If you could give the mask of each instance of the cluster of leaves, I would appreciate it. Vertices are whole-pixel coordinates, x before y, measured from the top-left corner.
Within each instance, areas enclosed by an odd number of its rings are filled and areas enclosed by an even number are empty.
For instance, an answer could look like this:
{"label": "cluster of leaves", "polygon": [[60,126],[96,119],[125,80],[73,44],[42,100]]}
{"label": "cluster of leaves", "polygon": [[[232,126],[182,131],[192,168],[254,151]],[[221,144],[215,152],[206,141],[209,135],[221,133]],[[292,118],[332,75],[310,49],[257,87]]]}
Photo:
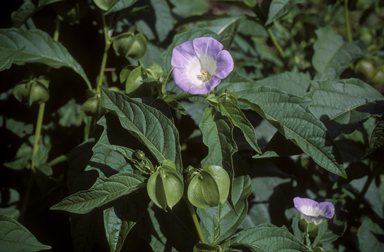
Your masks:
{"label": "cluster of leaves", "polygon": [[[38,251],[57,247],[78,251],[193,251],[230,251],[234,249],[257,251],[325,251],[333,249],[353,251],[382,251],[384,246],[380,237],[384,234],[383,159],[384,96],[380,93],[384,84],[384,6],[381,0],[341,0],[325,2],[318,0],[235,0],[231,1],[143,0],[40,0],[20,2],[11,15],[7,13],[12,23],[0,29],[0,69],[3,82],[1,93],[1,123],[4,137],[1,156],[0,251]],[[235,70],[207,95],[188,95],[179,90],[172,79],[171,53],[175,46],[198,37],[212,37],[220,41],[234,58]],[[298,224],[300,218],[292,203],[295,196],[333,202],[336,209],[335,218],[320,225],[316,236],[304,239]],[[201,172],[206,165],[223,168],[230,179],[230,189],[218,184],[193,195],[196,208],[192,207],[187,199],[188,169]],[[152,185],[166,165],[173,168],[169,172],[177,183],[171,188],[166,182]],[[218,190],[220,205],[212,207],[201,198],[213,187]],[[185,183],[184,192],[173,194],[172,188],[183,188],[179,183]],[[199,222],[203,234],[196,233],[195,220]],[[229,190],[227,200],[220,194],[223,190]],[[145,159],[138,159],[137,150],[145,154]]]}

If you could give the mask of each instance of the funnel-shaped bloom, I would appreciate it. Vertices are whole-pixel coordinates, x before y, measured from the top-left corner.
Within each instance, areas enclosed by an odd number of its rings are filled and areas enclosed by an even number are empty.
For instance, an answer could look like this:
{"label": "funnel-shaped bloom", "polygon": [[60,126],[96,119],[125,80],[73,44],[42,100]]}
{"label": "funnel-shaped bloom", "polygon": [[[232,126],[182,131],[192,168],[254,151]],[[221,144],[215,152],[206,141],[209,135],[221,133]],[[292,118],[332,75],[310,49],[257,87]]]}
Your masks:
{"label": "funnel-shaped bloom", "polygon": [[335,209],[332,203],[328,202],[323,202],[319,203],[313,200],[306,198],[295,197],[294,200],[294,204],[296,209],[298,209],[301,214],[301,219],[303,219],[308,223],[312,223],[313,221],[315,225],[319,225],[320,224],[326,219],[330,219],[333,217]]}
{"label": "funnel-shaped bloom", "polygon": [[192,41],[188,41],[176,46],[173,50],[171,63],[174,68],[173,71],[173,77],[177,86],[184,91],[194,94],[206,94],[220,83],[221,79],[226,78],[233,69],[234,65],[233,60],[229,52],[223,49],[223,45],[216,40],[210,37],[200,37],[202,38],[197,38]]}

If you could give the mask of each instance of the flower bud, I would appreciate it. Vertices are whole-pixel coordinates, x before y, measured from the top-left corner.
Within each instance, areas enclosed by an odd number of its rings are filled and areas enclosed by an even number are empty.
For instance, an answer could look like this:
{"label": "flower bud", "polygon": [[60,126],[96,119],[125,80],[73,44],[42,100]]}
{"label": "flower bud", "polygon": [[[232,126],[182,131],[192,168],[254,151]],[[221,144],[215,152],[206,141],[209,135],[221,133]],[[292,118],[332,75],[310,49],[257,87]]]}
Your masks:
{"label": "flower bud", "polygon": [[99,99],[95,96],[90,98],[86,101],[84,103],[81,107],[81,109],[85,114],[89,116],[94,115],[96,115],[98,110],[99,103]]}
{"label": "flower bud", "polygon": [[222,167],[214,165],[204,165],[202,169],[199,174],[195,175],[189,184],[187,192],[188,198],[191,204],[199,208],[206,208],[218,206],[221,202],[222,205],[227,199],[229,193],[230,183],[230,179],[228,174]]}
{"label": "flower bud", "polygon": [[169,160],[164,160],[161,165],[156,172],[151,175],[147,183],[147,191],[149,196],[154,203],[159,207],[165,210],[169,207],[170,208],[177,204],[182,197],[184,189],[184,185],[179,175],[177,174],[175,166],[173,162]]}

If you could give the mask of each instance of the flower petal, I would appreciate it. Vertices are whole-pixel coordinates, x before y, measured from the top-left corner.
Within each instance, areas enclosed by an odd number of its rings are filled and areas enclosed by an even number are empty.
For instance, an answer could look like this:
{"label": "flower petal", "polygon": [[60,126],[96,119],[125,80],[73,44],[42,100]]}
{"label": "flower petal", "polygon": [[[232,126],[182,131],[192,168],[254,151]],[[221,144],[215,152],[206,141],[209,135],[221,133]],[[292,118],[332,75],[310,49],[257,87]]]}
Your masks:
{"label": "flower petal", "polygon": [[196,53],[193,47],[193,45],[192,41],[188,41],[179,45],[174,48],[172,54],[171,65],[176,68],[177,67],[188,67],[186,66],[193,64],[190,62],[198,61]]}
{"label": "flower petal", "polygon": [[318,207],[321,212],[320,216],[323,217],[330,219],[333,217],[335,210],[334,205],[332,203],[328,202],[321,202],[323,203],[319,203],[317,207]]}
{"label": "flower petal", "polygon": [[234,67],[234,63],[232,58],[229,52],[225,50],[223,50],[217,55],[216,60],[217,67],[215,75],[221,79],[222,79],[226,78],[233,69]]}
{"label": "flower petal", "polygon": [[219,84],[221,80],[215,76],[211,76],[213,77],[207,82],[203,84],[205,85],[199,86],[194,85],[190,86],[189,92],[192,94],[207,94],[215,87]]}
{"label": "flower petal", "polygon": [[174,68],[173,71],[173,78],[175,82],[175,83],[179,88],[185,92],[188,92],[191,86],[202,86],[202,81],[200,81],[196,78],[194,79],[190,78],[190,72],[188,68]]}
{"label": "flower petal", "polygon": [[311,212],[306,211],[306,210],[315,209],[315,208],[318,204],[319,203],[315,201],[307,198],[294,197],[294,201],[295,209],[296,207],[299,211],[299,212],[305,215],[314,216]]}
{"label": "flower petal", "polygon": [[198,57],[207,56],[211,57],[212,58],[216,58],[216,55],[223,49],[223,45],[219,42],[216,40],[210,37],[202,37],[198,38],[193,39],[193,46],[196,53]]}

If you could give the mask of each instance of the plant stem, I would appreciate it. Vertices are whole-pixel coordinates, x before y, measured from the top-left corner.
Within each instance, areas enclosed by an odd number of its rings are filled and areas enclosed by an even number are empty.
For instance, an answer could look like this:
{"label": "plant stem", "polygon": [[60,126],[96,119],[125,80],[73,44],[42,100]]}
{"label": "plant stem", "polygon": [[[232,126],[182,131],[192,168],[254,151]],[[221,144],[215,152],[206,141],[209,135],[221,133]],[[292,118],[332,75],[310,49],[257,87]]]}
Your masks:
{"label": "plant stem", "polygon": [[384,48],[384,42],[383,42],[380,44],[374,49],[370,52],[370,56],[372,56],[378,52],[383,46]]}
{"label": "plant stem", "polygon": [[49,166],[52,166],[65,161],[67,160],[67,156],[65,155],[61,155],[57,157],[48,163]]}
{"label": "plant stem", "polygon": [[285,55],[282,48],[281,47],[278,43],[270,29],[267,29],[267,31],[273,43],[279,52],[279,53],[281,57],[281,58],[285,59]]}
{"label": "plant stem", "polygon": [[200,240],[203,243],[205,243],[205,240],[203,235],[202,232],[199,222],[197,218],[197,216],[193,206],[192,205],[189,201],[188,199],[184,198],[189,210],[193,220],[195,226]]}
{"label": "plant stem", "polygon": [[101,65],[100,69],[99,78],[97,86],[96,94],[99,95],[100,93],[100,86],[102,85],[104,73],[108,55],[108,53],[111,43],[112,43],[109,37],[108,32],[107,26],[105,20],[103,13],[102,15],[103,27],[105,43],[105,47]]}
{"label": "plant stem", "polygon": [[53,38],[55,41],[58,41],[59,35],[60,24],[60,20],[57,18],[55,21],[55,29],[54,33]]}
{"label": "plant stem", "polygon": [[352,42],[351,30],[350,25],[349,17],[348,4],[348,0],[344,0],[344,5],[345,21],[346,29],[348,42]]}
{"label": "plant stem", "polygon": [[364,185],[364,186],[359,196],[359,201],[360,203],[363,199],[371,183],[376,176],[383,170],[384,166],[384,165],[380,164],[377,164],[372,171],[368,176],[368,178]]}

